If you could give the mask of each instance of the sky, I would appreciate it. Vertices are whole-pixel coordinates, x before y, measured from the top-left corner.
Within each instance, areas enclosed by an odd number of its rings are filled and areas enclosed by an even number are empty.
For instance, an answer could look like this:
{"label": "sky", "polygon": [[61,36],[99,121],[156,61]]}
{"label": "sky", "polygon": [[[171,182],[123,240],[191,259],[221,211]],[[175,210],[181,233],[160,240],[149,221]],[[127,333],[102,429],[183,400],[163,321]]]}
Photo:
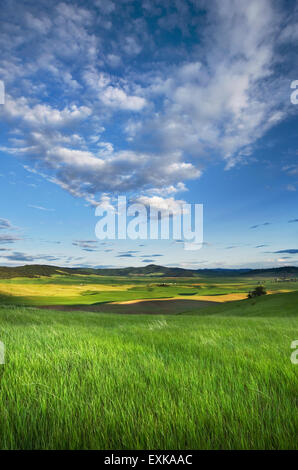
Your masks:
{"label": "sky", "polygon": [[[298,265],[298,162],[297,158],[298,102],[292,83],[297,80],[298,10],[297,2],[289,0],[110,0],[60,1],[2,0],[0,27],[0,79],[5,85],[5,103],[0,105],[0,192],[0,265],[48,264],[62,266],[117,267],[153,264],[191,268],[253,268]],[[159,211],[175,210],[185,203],[204,205],[204,242],[200,250],[185,250],[183,240],[129,240],[98,240],[95,234],[97,207],[108,208],[115,205],[119,195],[125,195],[130,204],[142,203]]]}

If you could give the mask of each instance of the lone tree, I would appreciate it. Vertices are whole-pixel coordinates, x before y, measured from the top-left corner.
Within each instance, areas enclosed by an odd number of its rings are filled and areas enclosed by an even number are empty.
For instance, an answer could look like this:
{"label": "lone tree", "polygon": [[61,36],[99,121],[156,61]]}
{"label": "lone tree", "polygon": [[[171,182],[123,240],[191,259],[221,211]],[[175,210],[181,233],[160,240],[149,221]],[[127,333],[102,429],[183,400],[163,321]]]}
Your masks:
{"label": "lone tree", "polygon": [[259,296],[266,295],[267,293],[265,288],[263,287],[265,286],[259,285],[261,286],[257,286],[254,290],[249,292],[248,294],[248,298],[254,298]]}

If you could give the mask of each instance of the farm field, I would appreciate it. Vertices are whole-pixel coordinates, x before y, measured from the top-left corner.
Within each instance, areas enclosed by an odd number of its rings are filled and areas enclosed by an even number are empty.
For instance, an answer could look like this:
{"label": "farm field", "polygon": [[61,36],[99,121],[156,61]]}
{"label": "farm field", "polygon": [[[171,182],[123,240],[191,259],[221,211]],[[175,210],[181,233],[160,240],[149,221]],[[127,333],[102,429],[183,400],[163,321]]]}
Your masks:
{"label": "farm field", "polygon": [[[296,282],[277,282],[271,279],[216,278],[204,277],[192,278],[112,277],[80,275],[0,279],[0,339],[5,345],[5,364],[0,366],[0,449],[297,449],[297,367],[290,362],[291,342],[298,337],[298,295]],[[270,294],[256,299],[243,299],[261,280]]]}
{"label": "farm field", "polygon": [[226,301],[240,300],[247,297],[247,293],[255,287],[260,282],[265,285],[268,293],[285,292],[298,290],[298,282],[276,282],[270,278],[266,279],[220,278],[174,278],[132,277],[74,275],[68,276],[56,275],[48,277],[0,279],[0,304],[27,305],[34,306],[57,305],[72,305],[97,304],[109,302],[123,302],[147,299],[185,299],[213,301],[221,302]]}
{"label": "farm field", "polygon": [[267,296],[254,300],[215,304],[184,315],[113,315],[85,311],[65,312],[16,306],[4,306],[0,308],[1,340],[6,344],[6,364],[1,366],[0,423],[0,448],[5,449],[262,449],[297,449],[297,368],[290,361],[290,343],[298,335],[297,292]]}

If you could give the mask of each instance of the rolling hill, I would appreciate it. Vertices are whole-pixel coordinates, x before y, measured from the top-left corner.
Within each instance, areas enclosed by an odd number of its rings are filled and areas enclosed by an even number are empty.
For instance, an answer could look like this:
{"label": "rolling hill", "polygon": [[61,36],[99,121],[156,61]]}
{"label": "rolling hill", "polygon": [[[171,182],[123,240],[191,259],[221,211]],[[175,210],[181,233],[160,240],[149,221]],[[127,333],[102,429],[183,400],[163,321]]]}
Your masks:
{"label": "rolling hill", "polygon": [[4,266],[0,267],[0,279],[8,279],[16,277],[26,277],[31,278],[43,276],[63,275],[88,274],[106,276],[145,276],[168,277],[203,277],[207,276],[220,277],[232,277],[236,276],[247,277],[269,277],[286,279],[287,278],[294,278],[298,277],[298,267],[292,266],[276,268],[251,270],[253,269],[200,269],[196,270],[173,267],[167,267],[151,264],[144,267],[110,268],[74,268],[45,265],[28,265],[13,267],[8,267]]}

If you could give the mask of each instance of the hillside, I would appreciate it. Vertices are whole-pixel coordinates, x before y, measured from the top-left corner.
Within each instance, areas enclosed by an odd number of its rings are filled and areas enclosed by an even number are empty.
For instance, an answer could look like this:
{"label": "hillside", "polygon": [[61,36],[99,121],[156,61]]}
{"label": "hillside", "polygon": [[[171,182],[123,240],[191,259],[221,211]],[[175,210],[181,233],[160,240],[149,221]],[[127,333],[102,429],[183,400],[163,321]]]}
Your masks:
{"label": "hillside", "polygon": [[73,268],[44,265],[24,265],[26,266],[10,267],[0,267],[0,278],[5,279],[16,277],[28,277],[30,278],[44,276],[82,274],[87,274],[107,276],[144,276],[177,277],[181,276],[188,277],[192,277],[197,275],[197,271],[178,268],[170,268],[154,265],[150,265],[143,267],[133,267],[109,269],[104,269],[100,268],[96,269],[88,268]]}
{"label": "hillside", "polygon": [[0,267],[0,279],[8,279],[16,277],[26,277],[31,278],[43,276],[63,275],[88,274],[106,276],[145,276],[168,277],[232,277],[236,276],[247,277],[268,277],[285,279],[298,277],[298,267],[293,266],[277,268],[252,270],[248,269],[200,269],[196,270],[173,267],[167,267],[151,264],[144,267],[110,268],[74,268],[43,265],[29,265],[13,267],[8,267],[4,266]]}
{"label": "hillside", "polygon": [[68,275],[73,274],[86,273],[86,270],[82,269],[68,268],[52,266],[44,265],[24,265],[26,266],[10,267],[0,267],[0,278],[7,279],[17,277],[26,277],[31,278],[43,276],[62,275]]}
{"label": "hillside", "polygon": [[234,317],[285,317],[283,318],[291,317],[298,317],[298,291],[290,292],[271,295],[262,296],[258,298],[241,300],[232,302],[211,304],[201,309],[195,309],[188,313],[193,314],[203,315],[216,315]]}

